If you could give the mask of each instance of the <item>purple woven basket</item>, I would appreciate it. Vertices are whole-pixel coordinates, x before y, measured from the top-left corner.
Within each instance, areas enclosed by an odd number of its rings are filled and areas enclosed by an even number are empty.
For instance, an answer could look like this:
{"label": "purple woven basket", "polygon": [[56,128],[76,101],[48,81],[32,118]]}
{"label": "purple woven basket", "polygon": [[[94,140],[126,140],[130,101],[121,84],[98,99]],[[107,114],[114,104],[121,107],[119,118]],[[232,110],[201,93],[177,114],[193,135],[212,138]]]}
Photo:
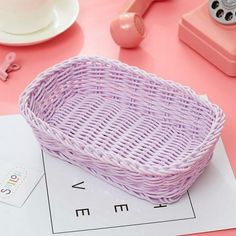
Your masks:
{"label": "purple woven basket", "polygon": [[96,57],[77,57],[63,62],[42,73],[23,93],[20,100],[21,112],[31,126],[43,149],[52,155],[82,168],[131,194],[154,203],[171,203],[176,201],[184,194],[203,171],[211,159],[215,145],[220,135],[224,121],[224,115],[221,109],[198,96],[189,88],[170,81],[164,80],[134,67],[129,66],[118,61]]}

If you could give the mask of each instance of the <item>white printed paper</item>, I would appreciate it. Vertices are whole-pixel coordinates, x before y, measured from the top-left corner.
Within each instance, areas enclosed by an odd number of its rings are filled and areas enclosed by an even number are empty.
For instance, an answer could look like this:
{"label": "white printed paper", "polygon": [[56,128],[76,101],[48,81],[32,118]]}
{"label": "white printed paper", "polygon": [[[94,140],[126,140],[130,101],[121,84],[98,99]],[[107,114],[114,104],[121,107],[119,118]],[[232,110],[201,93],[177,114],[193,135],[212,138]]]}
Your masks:
{"label": "white printed paper", "polygon": [[84,171],[77,167],[52,157],[44,153],[44,162],[47,186],[48,203],[50,207],[52,228],[54,234],[72,233],[86,232],[92,235],[120,235],[121,233],[125,235],[155,235],[155,232],[161,232],[161,235],[174,235],[210,231],[236,227],[236,187],[234,177],[230,168],[227,157],[225,153],[222,141],[220,141],[216,147],[215,154],[211,163],[203,174],[181,200],[174,204],[166,205],[154,205],[148,202],[132,196],[114,187]]}
{"label": "white printed paper", "polygon": [[[30,235],[39,236],[61,235],[70,236],[103,236],[109,235],[116,236],[125,236],[134,235],[139,236],[154,235],[169,236],[226,229],[236,227],[236,189],[234,176],[221,140],[217,145],[213,158],[206,170],[193,185],[188,192],[179,202],[169,205],[154,205],[130,195],[110,185],[75,166],[50,156],[44,152],[40,155],[35,154],[34,162],[43,164],[45,175],[30,196],[22,208],[15,208],[5,204],[0,204],[0,221],[3,226],[0,233],[5,236],[13,236],[17,235],[32,236]],[[27,129],[25,139],[28,143],[34,137],[31,131]],[[16,122],[11,126],[15,129],[22,124]],[[4,145],[11,147],[13,143]],[[0,128],[2,123],[0,119]],[[14,227],[11,226],[14,221]]]}

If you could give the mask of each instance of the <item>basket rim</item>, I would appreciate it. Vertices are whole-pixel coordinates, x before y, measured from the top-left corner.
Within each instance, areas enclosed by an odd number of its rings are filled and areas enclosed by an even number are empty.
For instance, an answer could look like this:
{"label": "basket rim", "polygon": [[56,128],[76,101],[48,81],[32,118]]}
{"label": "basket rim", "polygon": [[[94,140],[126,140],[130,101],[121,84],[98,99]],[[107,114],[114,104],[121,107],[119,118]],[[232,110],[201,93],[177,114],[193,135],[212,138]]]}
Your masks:
{"label": "basket rim", "polygon": [[[208,148],[218,140],[225,121],[225,116],[221,108],[218,106],[201,97],[189,87],[173,81],[164,79],[154,74],[145,71],[137,67],[128,65],[118,60],[95,56],[76,56],[61,62],[46,70],[38,75],[35,80],[28,85],[21,95],[19,101],[21,113],[32,127],[36,128],[40,125],[44,132],[51,136],[53,133],[56,140],[61,143],[66,147],[79,152],[83,155],[89,155],[97,158],[102,161],[113,165],[115,164],[131,171],[137,171],[143,174],[154,175],[152,174],[164,175],[173,174],[188,171],[195,163],[201,159],[204,154],[208,151]],[[215,117],[210,130],[204,139],[187,157],[191,157],[192,162],[182,163],[184,162],[178,163],[175,162],[165,167],[160,168],[156,166],[145,166],[135,162],[132,160],[125,160],[117,154],[112,154],[112,162],[110,159],[110,154],[103,153],[87,144],[82,143],[79,139],[67,137],[62,131],[51,126],[46,122],[37,117],[30,109],[27,102],[29,97],[33,92],[36,87],[37,87],[52,73],[77,62],[84,61],[90,61],[103,62],[114,65],[126,70],[131,70],[136,73],[149,79],[160,82],[166,85],[173,86],[188,95],[198,100],[200,103],[205,105],[214,111]]]}

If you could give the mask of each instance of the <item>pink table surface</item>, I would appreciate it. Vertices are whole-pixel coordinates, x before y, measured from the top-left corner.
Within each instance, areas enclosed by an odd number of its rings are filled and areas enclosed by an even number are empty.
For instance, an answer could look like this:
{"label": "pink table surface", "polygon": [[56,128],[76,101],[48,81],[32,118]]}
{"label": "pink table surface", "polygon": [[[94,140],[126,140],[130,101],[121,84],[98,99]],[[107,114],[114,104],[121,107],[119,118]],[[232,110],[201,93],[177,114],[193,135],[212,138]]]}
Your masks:
{"label": "pink table surface", "polygon": [[[18,112],[18,98],[20,94],[29,82],[33,80],[38,73],[50,66],[67,58],[78,55],[96,55],[119,59],[127,64],[134,65],[168,79],[173,80],[192,87],[196,91],[200,94],[207,94],[211,101],[220,105],[226,114],[227,121],[224,128],[222,137],[234,172],[236,175],[236,112],[234,111],[236,98],[236,79],[230,78],[225,75],[196,53],[180,42],[177,35],[178,31],[178,22],[182,14],[187,12],[201,4],[204,0],[171,0],[154,3],[145,17],[145,21],[148,34],[140,47],[136,49],[130,50],[121,49],[113,42],[109,32],[109,26],[111,21],[117,14],[126,0],[96,0],[90,1],[84,0],[80,0],[80,13],[77,22],[68,30],[59,36],[49,41],[39,45],[23,47],[14,47],[0,46],[0,61],[2,61],[4,55],[10,51],[15,51],[17,54],[18,62],[23,66],[21,70],[11,74],[11,78],[6,83],[0,82],[0,114],[13,114]],[[236,229],[230,230],[207,233],[195,235],[236,236]]]}

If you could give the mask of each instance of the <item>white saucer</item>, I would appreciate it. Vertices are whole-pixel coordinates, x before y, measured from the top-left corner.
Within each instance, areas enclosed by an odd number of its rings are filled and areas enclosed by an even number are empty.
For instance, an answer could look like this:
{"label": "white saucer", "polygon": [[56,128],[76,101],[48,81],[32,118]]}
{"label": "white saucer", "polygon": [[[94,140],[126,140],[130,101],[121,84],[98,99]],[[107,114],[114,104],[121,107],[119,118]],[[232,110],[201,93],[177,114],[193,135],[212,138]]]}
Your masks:
{"label": "white saucer", "polygon": [[79,5],[78,0],[56,0],[53,12],[54,14],[54,19],[52,23],[46,27],[36,32],[28,34],[20,35],[11,34],[4,32],[0,30],[0,44],[11,46],[26,46],[41,43],[50,39],[60,34],[70,27],[76,20],[78,16],[79,12]]}

